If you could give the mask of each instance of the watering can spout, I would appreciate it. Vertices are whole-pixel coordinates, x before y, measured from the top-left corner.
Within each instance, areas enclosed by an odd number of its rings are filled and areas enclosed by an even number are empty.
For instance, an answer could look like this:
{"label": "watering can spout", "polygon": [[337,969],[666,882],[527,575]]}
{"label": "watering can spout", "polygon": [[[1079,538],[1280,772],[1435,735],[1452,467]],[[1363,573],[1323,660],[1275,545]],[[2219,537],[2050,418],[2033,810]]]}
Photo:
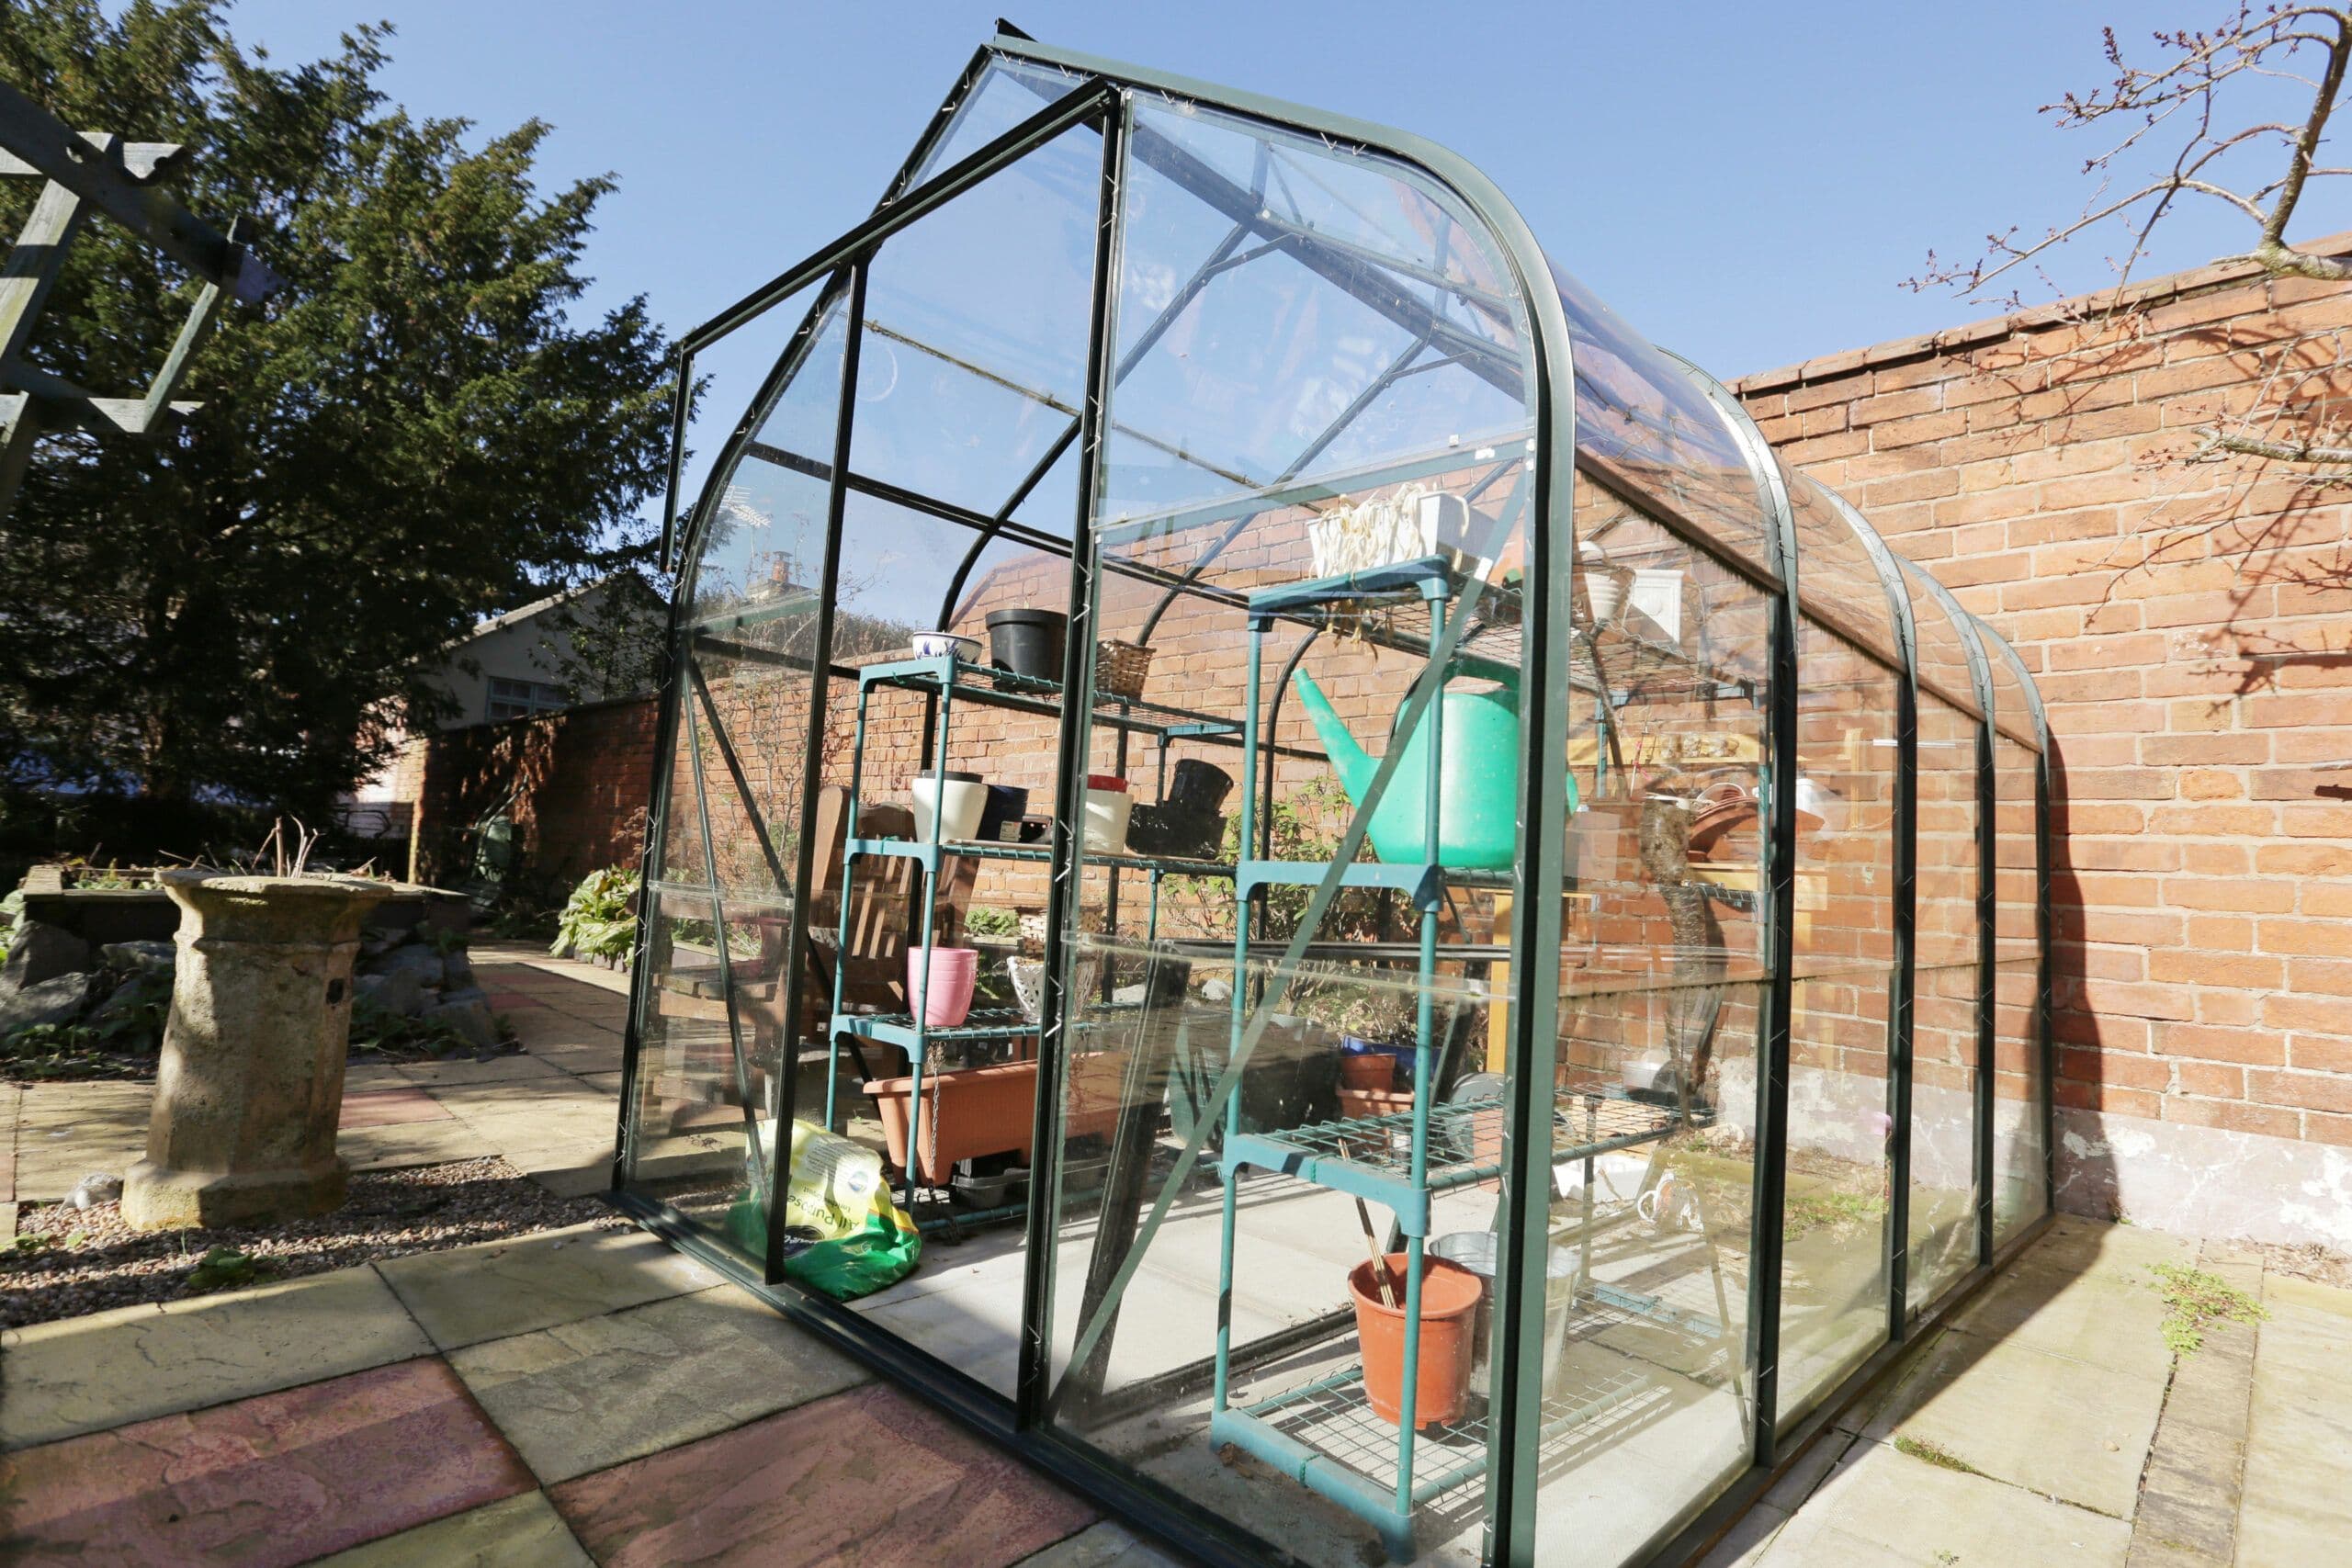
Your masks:
{"label": "watering can spout", "polygon": [[1306,670],[1294,671],[1292,680],[1307,716],[1316,730],[1330,763],[1352,802],[1360,803],[1377,761],[1362,748]]}

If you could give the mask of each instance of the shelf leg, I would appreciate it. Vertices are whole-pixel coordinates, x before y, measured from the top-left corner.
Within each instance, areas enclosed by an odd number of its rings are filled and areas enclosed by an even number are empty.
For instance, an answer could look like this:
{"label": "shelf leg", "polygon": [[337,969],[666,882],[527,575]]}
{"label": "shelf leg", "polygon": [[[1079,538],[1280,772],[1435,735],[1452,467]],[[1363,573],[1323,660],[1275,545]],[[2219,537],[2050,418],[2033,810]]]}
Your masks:
{"label": "shelf leg", "polygon": [[[840,1036],[831,1021],[844,1010],[846,978],[850,951],[853,901],[852,892],[853,864],[844,844],[835,893],[839,907],[831,1011],[826,1026],[827,1066],[824,1126],[827,1132],[839,1132],[837,1095],[840,1063]],[[856,837],[870,689],[862,680],[859,684],[850,781],[844,804],[842,832],[844,840]],[[812,803],[804,801],[802,807],[804,822]]]}
{"label": "shelf leg", "polygon": [[[1230,1366],[1231,1308],[1238,1208],[1238,1170],[1227,1156],[1239,1133],[1240,1080],[1237,1076],[1222,1110],[1226,1135],[1220,1151],[1221,1224],[1218,1294],[1212,1396],[1213,1415],[1227,1409]],[[1255,824],[1259,698],[1262,667],[1263,623],[1252,620],[1247,646],[1243,747],[1238,810],[1240,857],[1249,855]],[[1245,902],[1236,902],[1235,963],[1231,982],[1227,1062],[1239,1047],[1247,1024],[1248,950],[1250,932],[1250,909]]]}

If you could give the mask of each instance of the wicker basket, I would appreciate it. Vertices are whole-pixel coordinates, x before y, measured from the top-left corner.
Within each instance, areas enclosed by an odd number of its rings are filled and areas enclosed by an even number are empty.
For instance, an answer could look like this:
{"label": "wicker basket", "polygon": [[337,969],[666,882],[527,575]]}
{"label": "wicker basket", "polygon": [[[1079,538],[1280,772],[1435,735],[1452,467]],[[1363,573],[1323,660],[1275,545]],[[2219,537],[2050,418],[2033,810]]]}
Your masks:
{"label": "wicker basket", "polygon": [[1096,684],[1097,690],[1125,698],[1139,700],[1142,696],[1152,658],[1152,649],[1145,645],[1112,639],[1102,639],[1098,642]]}

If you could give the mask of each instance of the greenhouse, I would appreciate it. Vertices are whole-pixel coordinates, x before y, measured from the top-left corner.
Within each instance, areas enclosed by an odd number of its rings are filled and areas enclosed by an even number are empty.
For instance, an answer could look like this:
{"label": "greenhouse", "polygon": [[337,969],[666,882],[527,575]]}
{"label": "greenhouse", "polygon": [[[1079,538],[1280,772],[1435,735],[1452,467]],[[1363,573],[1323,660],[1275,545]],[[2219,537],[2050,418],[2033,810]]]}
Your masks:
{"label": "greenhouse", "polygon": [[839,1346],[1144,1529],[1208,1562],[1679,1562],[1719,1534],[1915,1337],[2041,1228],[2052,1210],[2045,741],[2032,681],[2016,655],[1832,491],[1783,468],[1728,390],[1643,338],[1545,256],[1503,195],[1464,161],[1413,136],[1057,50],[1006,31],[981,50],[872,216],[688,337],[687,379],[752,367],[693,455],[682,408],[665,550],[677,581],[652,791],[616,1185],[624,1208]]}

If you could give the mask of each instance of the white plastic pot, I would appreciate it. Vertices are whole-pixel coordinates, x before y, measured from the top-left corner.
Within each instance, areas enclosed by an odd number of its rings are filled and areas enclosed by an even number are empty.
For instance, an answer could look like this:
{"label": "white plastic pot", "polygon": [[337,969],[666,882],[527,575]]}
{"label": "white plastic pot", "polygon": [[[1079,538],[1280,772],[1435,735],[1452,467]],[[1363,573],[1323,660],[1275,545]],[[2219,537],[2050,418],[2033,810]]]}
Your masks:
{"label": "white plastic pot", "polygon": [[1125,780],[1114,775],[1090,775],[1083,810],[1082,843],[1087,852],[1103,854],[1125,853],[1127,831],[1134,803]]}
{"label": "white plastic pot", "polygon": [[[927,842],[931,840],[933,811],[941,812],[940,838],[944,840],[967,840],[975,839],[988,798],[987,786],[978,773],[950,771],[944,774],[944,786],[937,770],[926,770],[909,780],[917,841]],[[944,787],[944,808],[939,800]]]}

